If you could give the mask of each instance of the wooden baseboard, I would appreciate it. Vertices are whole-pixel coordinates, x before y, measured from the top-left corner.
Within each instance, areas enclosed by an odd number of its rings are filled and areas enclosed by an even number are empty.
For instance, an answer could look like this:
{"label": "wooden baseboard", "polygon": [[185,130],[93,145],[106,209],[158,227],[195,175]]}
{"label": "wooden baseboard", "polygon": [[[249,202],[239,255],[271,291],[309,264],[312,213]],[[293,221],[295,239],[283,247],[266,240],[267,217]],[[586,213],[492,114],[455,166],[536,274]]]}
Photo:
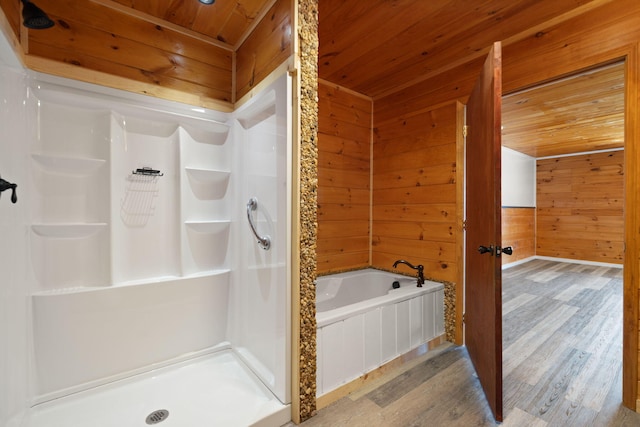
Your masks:
{"label": "wooden baseboard", "polygon": [[[444,333],[443,334],[398,357],[350,382],[321,396],[317,397],[316,402],[316,409],[319,410],[330,405],[330,404],[367,386],[382,379],[390,373],[399,369],[403,371],[413,367],[412,361],[420,362],[422,356],[437,347],[446,342]],[[389,379],[395,376],[394,373]]]}

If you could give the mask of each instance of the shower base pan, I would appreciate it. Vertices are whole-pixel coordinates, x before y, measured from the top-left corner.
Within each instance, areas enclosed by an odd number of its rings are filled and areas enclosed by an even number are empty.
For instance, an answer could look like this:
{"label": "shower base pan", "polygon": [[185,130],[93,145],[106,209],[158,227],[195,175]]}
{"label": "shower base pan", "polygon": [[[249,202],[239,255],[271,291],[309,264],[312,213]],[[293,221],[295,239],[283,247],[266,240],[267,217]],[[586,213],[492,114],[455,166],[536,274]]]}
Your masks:
{"label": "shower base pan", "polygon": [[34,406],[28,415],[25,425],[29,427],[143,427],[154,425],[161,427],[208,426],[239,426],[272,427],[281,426],[290,420],[290,405],[283,405],[229,349],[224,351],[153,371],[86,391]]}

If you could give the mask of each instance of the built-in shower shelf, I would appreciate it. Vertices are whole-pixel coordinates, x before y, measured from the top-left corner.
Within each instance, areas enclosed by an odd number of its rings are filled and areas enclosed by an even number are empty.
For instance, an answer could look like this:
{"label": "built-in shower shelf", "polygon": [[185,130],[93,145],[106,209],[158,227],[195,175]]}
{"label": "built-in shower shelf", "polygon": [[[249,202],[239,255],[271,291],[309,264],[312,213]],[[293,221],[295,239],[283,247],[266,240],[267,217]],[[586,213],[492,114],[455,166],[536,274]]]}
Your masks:
{"label": "built-in shower shelf", "polygon": [[187,278],[209,277],[218,276],[223,276],[221,275],[229,274],[231,270],[227,268],[217,268],[215,269],[205,270],[185,276]]}
{"label": "built-in shower shelf", "polygon": [[107,288],[107,285],[103,286],[83,286],[60,288],[43,291],[36,292],[32,294],[32,296],[39,297],[53,296],[60,295],[73,294],[82,292],[86,292],[99,290]]}
{"label": "built-in shower shelf", "polygon": [[56,238],[64,238],[73,239],[90,237],[98,232],[107,228],[107,223],[60,223],[56,224],[32,224],[31,227],[35,234],[43,237]]}
{"label": "built-in shower shelf", "polygon": [[218,220],[214,221],[186,221],[185,224],[188,228],[199,233],[218,233],[227,229],[230,225],[230,221],[226,220]]}
{"label": "built-in shower shelf", "polygon": [[76,158],[72,157],[37,154],[32,154],[32,158],[45,169],[45,171],[52,173],[76,176],[80,177],[90,175],[107,162],[103,159],[85,158]]}
{"label": "built-in shower shelf", "polygon": [[194,142],[213,145],[222,146],[227,140],[229,132],[229,126],[225,124],[213,121],[201,121],[199,122],[193,121],[189,123],[181,123],[181,126],[191,138]]}
{"label": "built-in shower shelf", "polygon": [[230,171],[224,171],[211,169],[207,169],[186,167],[185,169],[189,176],[196,180],[196,181],[205,182],[216,184],[225,182],[230,176]]}

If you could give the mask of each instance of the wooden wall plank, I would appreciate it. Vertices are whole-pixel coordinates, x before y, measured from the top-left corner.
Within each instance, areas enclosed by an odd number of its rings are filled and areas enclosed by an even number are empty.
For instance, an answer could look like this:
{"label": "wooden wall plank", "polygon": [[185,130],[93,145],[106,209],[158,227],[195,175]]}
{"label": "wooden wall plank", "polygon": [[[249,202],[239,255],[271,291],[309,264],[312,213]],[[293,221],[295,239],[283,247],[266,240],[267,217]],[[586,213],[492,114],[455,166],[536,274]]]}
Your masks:
{"label": "wooden wall plank", "polygon": [[364,205],[368,206],[370,202],[370,192],[368,188],[342,188],[329,187],[325,188],[319,189],[318,194],[318,205],[331,204],[350,204],[354,206],[360,206]]}
{"label": "wooden wall plank", "polygon": [[417,203],[409,205],[373,205],[373,216],[380,221],[390,220],[409,221],[417,222],[422,221],[441,222],[450,223],[456,214],[456,204],[431,204]]}
{"label": "wooden wall plank", "polygon": [[[441,107],[427,110],[409,111],[402,115],[378,122],[376,115],[373,155],[373,183],[372,266],[388,270],[396,259],[405,259],[411,262],[425,265],[425,274],[434,279],[456,281],[457,263],[456,205],[458,188],[457,179],[457,147],[456,143],[458,111],[455,103]],[[411,271],[397,270],[411,275]]]}
{"label": "wooden wall plank", "polygon": [[319,274],[355,269],[369,266],[370,229],[370,166],[372,101],[337,87],[320,82],[318,90],[319,95],[318,146],[318,232],[317,249]]}
{"label": "wooden wall plank", "polygon": [[329,274],[327,273],[355,270],[365,268],[369,266],[369,250],[365,251],[353,252],[334,251],[331,253],[326,255],[320,254],[317,255],[317,263],[318,275]]}
{"label": "wooden wall plank", "polygon": [[[441,145],[433,147],[427,147],[421,150],[419,156],[414,152],[400,152],[396,155],[382,156],[378,154],[378,158],[383,159],[374,165],[376,173],[384,173],[407,169],[419,170],[422,168],[426,168],[437,165],[454,165],[456,161],[456,157],[455,152],[451,153],[451,144]],[[398,146],[402,141],[394,141],[398,143]]]}
{"label": "wooden wall plank", "polygon": [[318,235],[324,238],[327,236],[332,236],[332,238],[339,237],[347,237],[368,236],[369,230],[369,225],[368,221],[364,221],[345,219],[346,220],[328,221],[319,221],[318,226]]}
{"label": "wooden wall plank", "polygon": [[324,221],[332,221],[343,220],[346,218],[359,221],[368,222],[370,216],[368,210],[362,209],[361,206],[352,204],[336,203],[332,204],[328,203],[323,203],[318,206],[317,212],[318,218]]}
{"label": "wooden wall plank", "polygon": [[431,167],[421,168],[416,171],[415,169],[404,169],[393,171],[379,173],[374,176],[373,186],[380,189],[389,188],[400,187],[400,188],[413,186],[417,187],[438,184],[456,184],[456,164],[451,164],[435,165]]}
{"label": "wooden wall plank", "polygon": [[334,238],[329,238],[324,240],[322,247],[317,250],[317,254],[323,256],[331,256],[343,254],[357,254],[355,253],[366,254],[366,262],[368,262],[368,249],[363,251],[363,248],[368,248],[369,244],[369,239],[368,235],[362,235],[358,236],[346,236]]}
{"label": "wooden wall plank", "polygon": [[392,237],[418,241],[424,242],[429,241],[440,243],[455,243],[455,231],[450,222],[421,222],[389,220],[385,221],[376,220],[375,237]]}
{"label": "wooden wall plank", "polygon": [[624,259],[624,218],[623,214],[624,194],[624,150],[576,156],[537,160],[537,190],[536,255],[614,263],[622,263]]}
{"label": "wooden wall plank", "polygon": [[507,264],[531,257],[536,254],[535,247],[535,226],[536,208],[502,208],[502,247],[510,246],[514,249],[512,256],[504,255],[502,258],[502,265]]}
{"label": "wooden wall plank", "polygon": [[[424,266],[425,278],[438,281],[446,281],[455,283],[457,278],[457,273],[454,263],[449,262],[418,257],[415,256],[407,261],[417,264],[421,264]],[[376,268],[387,270],[392,270],[396,272],[410,276],[415,276],[415,271],[405,266],[399,265],[397,269],[393,270],[393,265],[396,260],[409,258],[405,256],[401,256],[397,253],[386,253],[376,249],[372,254],[372,265]]]}
{"label": "wooden wall plank", "polygon": [[236,51],[236,79],[235,100],[240,99],[281,64],[285,62],[293,53],[292,8],[293,3],[289,0],[278,0],[269,11],[249,36]]}

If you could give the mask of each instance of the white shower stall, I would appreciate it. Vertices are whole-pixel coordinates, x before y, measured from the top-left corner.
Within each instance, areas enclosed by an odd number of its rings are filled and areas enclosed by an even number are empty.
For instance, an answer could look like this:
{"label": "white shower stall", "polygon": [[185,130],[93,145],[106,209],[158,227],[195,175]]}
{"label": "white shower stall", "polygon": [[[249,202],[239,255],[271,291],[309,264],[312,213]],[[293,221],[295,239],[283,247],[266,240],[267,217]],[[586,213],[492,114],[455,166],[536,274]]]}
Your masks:
{"label": "white shower stall", "polygon": [[[291,128],[291,78],[284,72],[234,112],[219,112],[27,72],[10,61],[0,62],[0,123],[4,135],[0,141],[0,177],[18,184],[16,205],[5,192],[0,198],[0,426],[139,426],[155,420],[165,425],[254,425],[277,426],[290,420],[290,332]],[[268,237],[271,246],[266,250],[257,240]]]}

